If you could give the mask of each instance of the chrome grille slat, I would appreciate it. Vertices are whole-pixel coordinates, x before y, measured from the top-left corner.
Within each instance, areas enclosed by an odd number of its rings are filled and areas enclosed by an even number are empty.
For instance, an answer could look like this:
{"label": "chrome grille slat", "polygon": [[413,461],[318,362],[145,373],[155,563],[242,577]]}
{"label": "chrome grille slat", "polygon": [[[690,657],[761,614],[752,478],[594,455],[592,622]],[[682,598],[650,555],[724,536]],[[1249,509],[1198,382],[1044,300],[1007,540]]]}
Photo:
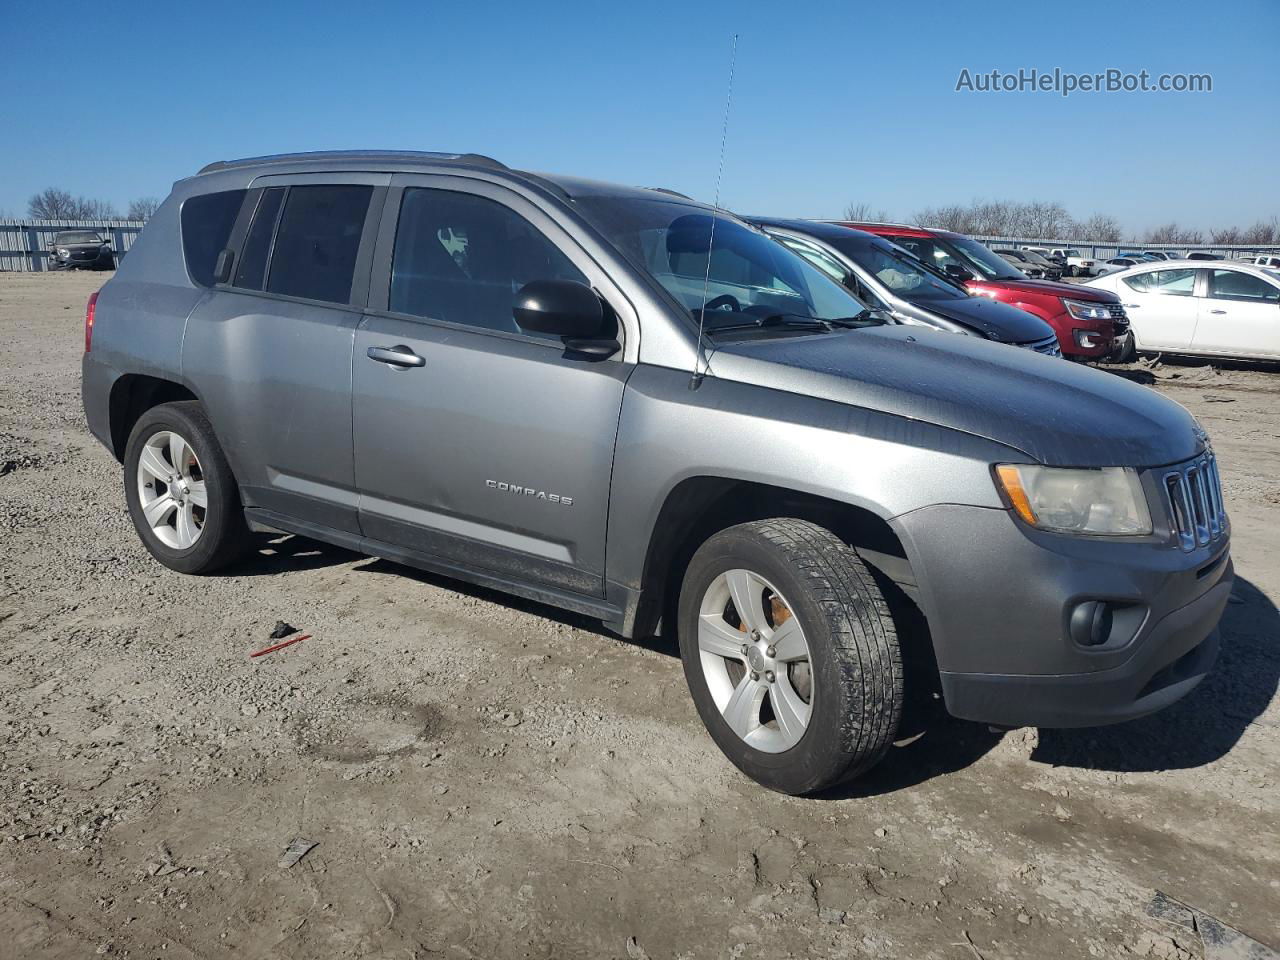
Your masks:
{"label": "chrome grille slat", "polygon": [[1162,478],[1172,528],[1183,551],[1190,551],[1213,542],[1225,534],[1228,526],[1216,460],[1212,453],[1206,453],[1165,473]]}

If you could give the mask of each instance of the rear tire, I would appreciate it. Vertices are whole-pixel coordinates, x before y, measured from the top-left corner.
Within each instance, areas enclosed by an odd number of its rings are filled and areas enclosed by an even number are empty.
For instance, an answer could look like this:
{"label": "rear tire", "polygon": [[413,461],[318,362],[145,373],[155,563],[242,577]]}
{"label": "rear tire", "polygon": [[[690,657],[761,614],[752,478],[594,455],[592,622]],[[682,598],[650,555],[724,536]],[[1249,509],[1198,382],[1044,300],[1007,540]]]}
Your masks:
{"label": "rear tire", "polygon": [[124,461],[125,494],[131,518],[144,545],[161,564],[179,572],[198,575],[213,572],[241,557],[251,542],[234,476],[210,424],[198,401],[164,403],[145,412],[134,426],[127,443]]}
{"label": "rear tire", "polygon": [[[825,528],[799,519],[779,518],[741,524],[716,533],[696,551],[685,574],[678,609],[681,657],[692,698],[711,736],[732,763],[764,787],[800,796],[824,790],[865,772],[883,757],[898,730],[903,704],[903,666],[896,631],[883,594],[854,550]],[[738,614],[738,603],[750,609],[746,618]]]}

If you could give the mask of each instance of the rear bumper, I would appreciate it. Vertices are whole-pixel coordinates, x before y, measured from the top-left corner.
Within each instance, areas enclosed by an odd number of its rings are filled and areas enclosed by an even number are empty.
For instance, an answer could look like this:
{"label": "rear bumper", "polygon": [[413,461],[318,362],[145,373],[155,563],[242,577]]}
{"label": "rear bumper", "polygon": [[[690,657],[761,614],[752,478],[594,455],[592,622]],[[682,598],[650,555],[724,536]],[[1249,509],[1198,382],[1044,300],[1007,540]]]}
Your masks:
{"label": "rear bumper", "polygon": [[110,404],[113,385],[120,375],[116,370],[97,359],[93,353],[89,352],[82,355],[82,375],[81,390],[83,407],[90,432],[115,456],[115,452],[111,429]]}
{"label": "rear bumper", "polygon": [[[1233,570],[1226,538],[1188,553],[1162,542],[1128,543],[1042,534],[1019,525],[1006,511],[941,504],[908,514],[893,521],[910,555],[921,606],[929,621],[947,709],[957,717],[1002,726],[1080,727],[1115,723],[1158,711],[1189,693],[1211,669],[1217,654],[1216,627],[1231,590]],[[1070,616],[1080,602],[1104,601],[1117,611],[1111,635],[1099,646],[1081,646],[1070,636]]]}

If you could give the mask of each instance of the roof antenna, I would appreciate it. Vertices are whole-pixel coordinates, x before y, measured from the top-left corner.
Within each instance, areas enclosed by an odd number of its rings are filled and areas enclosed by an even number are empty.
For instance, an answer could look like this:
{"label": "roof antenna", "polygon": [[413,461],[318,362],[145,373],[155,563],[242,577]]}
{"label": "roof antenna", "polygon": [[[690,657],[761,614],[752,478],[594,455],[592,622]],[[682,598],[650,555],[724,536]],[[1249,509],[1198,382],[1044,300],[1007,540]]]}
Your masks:
{"label": "roof antenna", "polygon": [[695,347],[694,367],[688,389],[695,390],[700,386],[706,374],[709,361],[704,357],[703,342],[703,328],[705,321],[705,311],[708,300],[709,280],[716,222],[720,211],[719,201],[732,92],[738,36],[735,32],[731,39],[731,54],[726,102],[722,128],[722,137],[708,247],[707,261],[701,307],[699,311],[699,324],[697,341]]}

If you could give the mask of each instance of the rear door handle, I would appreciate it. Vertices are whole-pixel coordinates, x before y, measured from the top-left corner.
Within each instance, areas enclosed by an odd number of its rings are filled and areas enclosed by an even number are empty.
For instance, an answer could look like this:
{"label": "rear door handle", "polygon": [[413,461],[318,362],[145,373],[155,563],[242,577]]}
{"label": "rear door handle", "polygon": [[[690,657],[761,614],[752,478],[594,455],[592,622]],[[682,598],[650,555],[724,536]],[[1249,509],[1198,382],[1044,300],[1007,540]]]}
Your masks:
{"label": "rear door handle", "polygon": [[415,353],[407,346],[401,344],[391,347],[368,347],[367,356],[373,360],[399,367],[424,367],[425,359]]}
{"label": "rear door handle", "polygon": [[1212,309],[1208,311],[1210,314],[1219,315],[1227,314],[1227,310],[1217,309]]}

